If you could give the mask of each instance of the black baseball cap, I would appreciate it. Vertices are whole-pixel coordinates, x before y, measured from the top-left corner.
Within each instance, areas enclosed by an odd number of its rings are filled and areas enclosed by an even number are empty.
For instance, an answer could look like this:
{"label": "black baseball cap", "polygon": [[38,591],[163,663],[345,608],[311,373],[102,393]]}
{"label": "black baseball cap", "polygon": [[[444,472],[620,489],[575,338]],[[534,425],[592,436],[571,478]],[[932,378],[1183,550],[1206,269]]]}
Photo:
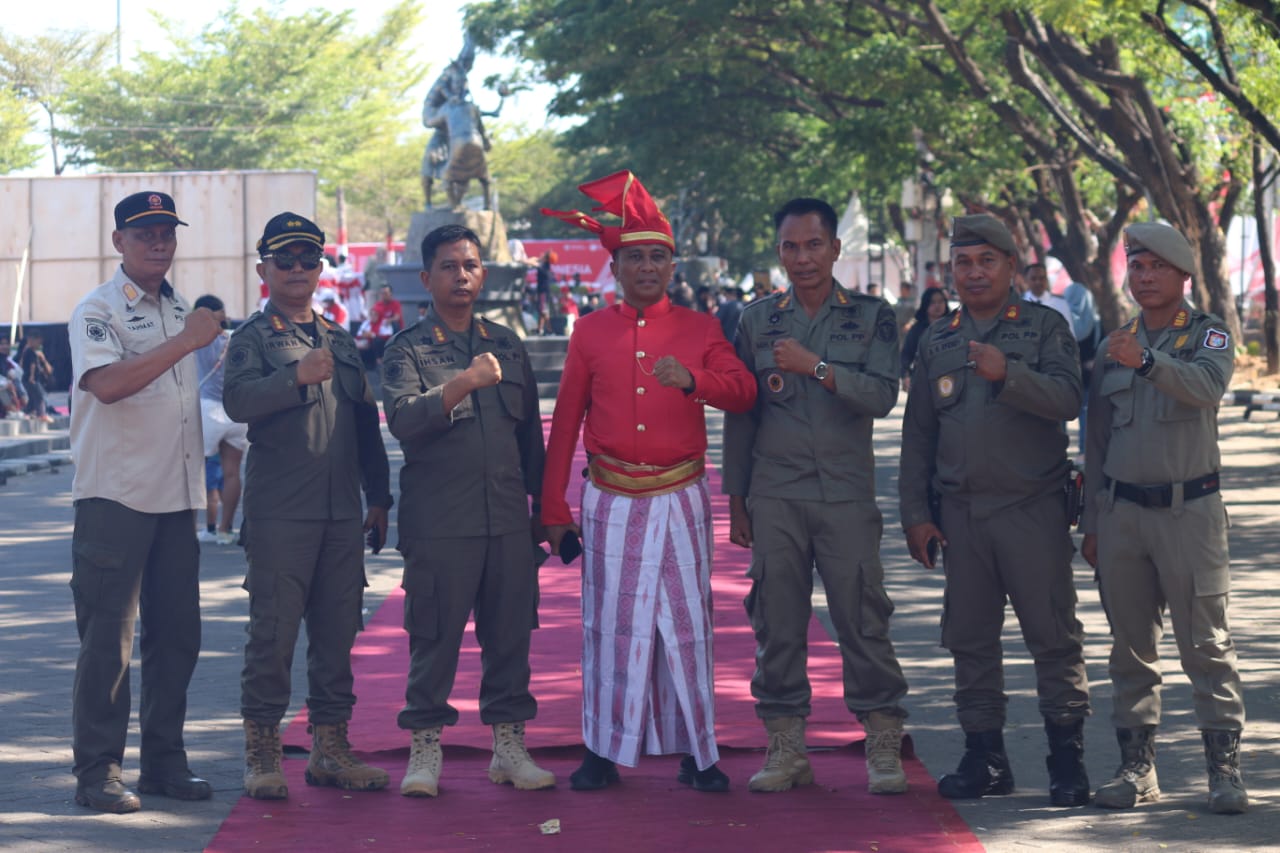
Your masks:
{"label": "black baseball cap", "polygon": [[170,195],[157,191],[143,191],[128,196],[117,204],[114,210],[115,226],[117,230],[134,227],[146,227],[158,225],[189,225],[178,218],[174,201]]}
{"label": "black baseball cap", "polygon": [[256,247],[259,254],[264,255],[274,252],[285,246],[296,243],[309,244],[323,251],[325,242],[325,234],[314,222],[298,214],[286,211],[271,218],[266,225],[262,236],[257,243]]}

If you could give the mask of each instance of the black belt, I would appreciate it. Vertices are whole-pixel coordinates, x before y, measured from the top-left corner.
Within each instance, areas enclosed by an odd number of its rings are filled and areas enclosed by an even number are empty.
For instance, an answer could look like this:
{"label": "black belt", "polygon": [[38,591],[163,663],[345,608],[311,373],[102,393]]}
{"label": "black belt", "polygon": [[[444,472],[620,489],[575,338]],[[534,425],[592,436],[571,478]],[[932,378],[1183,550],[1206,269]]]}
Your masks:
{"label": "black belt", "polygon": [[[1147,508],[1169,508],[1172,504],[1175,484],[1166,484],[1151,486],[1145,486],[1113,481],[1107,478],[1107,486],[1114,484],[1114,497],[1126,500]],[[1218,492],[1220,488],[1219,473],[1215,472],[1182,484],[1183,500],[1188,501]]]}

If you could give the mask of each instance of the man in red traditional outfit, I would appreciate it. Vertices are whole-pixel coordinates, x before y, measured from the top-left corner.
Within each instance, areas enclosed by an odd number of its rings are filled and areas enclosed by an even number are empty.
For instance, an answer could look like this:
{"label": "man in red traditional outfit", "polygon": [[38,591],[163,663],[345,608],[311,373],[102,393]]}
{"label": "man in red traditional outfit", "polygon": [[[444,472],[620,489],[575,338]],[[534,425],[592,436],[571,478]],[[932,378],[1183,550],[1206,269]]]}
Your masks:
{"label": "man in red traditional outfit", "polygon": [[[559,553],[568,532],[581,537],[583,547],[584,695],[583,727],[587,753],[581,767],[570,776],[573,790],[599,790],[618,780],[616,763],[634,767],[640,754],[686,753],[677,780],[700,791],[727,792],[729,779],[716,767],[710,578],[713,526],[703,472],[707,444],[703,405],[744,413],[754,405],[756,385],[713,317],[670,305],[666,290],[674,272],[674,240],[670,224],[635,176],[626,170],[579,186],[604,211],[622,217],[621,226],[605,226],[582,212],[542,211],[596,233],[612,255],[611,269],[621,289],[623,301],[582,318],[571,337],[551,428],[542,493],[543,518],[552,550]],[[576,525],[565,497],[574,450],[584,419],[590,478],[582,489],[582,526]]]}

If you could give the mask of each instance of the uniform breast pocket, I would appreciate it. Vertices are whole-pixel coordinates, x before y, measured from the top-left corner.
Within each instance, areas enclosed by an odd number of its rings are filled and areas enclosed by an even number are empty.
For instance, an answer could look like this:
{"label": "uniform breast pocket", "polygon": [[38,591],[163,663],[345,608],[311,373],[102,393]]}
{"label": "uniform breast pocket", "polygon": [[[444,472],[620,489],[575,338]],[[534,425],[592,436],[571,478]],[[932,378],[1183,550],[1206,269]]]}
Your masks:
{"label": "uniform breast pocket", "polygon": [[1158,399],[1156,417],[1159,422],[1177,422],[1195,419],[1202,412],[1199,408],[1185,403],[1165,393],[1160,393]]}
{"label": "uniform breast pocket", "polygon": [[363,400],[363,368],[358,359],[352,353],[349,357],[344,353],[335,352],[335,372],[345,395],[351,400],[358,401]]}
{"label": "uniform breast pocket", "polygon": [[1101,380],[1100,393],[1108,401],[1112,408],[1112,423],[1117,426],[1127,425],[1132,421],[1134,405],[1133,383],[1135,375],[1132,369],[1117,368],[1105,372]]}
{"label": "uniform breast pocket", "polygon": [[961,359],[950,357],[933,362],[929,366],[928,375],[934,408],[940,411],[955,405],[962,395],[968,376],[968,370]]}
{"label": "uniform breast pocket", "polygon": [[1008,362],[1019,362],[1034,370],[1038,368],[1040,357],[1040,351],[1038,346],[1015,345],[1002,348]]}
{"label": "uniform breast pocket", "polygon": [[785,372],[778,368],[771,349],[757,352],[755,370],[759,387],[758,395],[768,403],[781,404],[788,402],[797,392],[797,383],[804,378],[797,374]]}
{"label": "uniform breast pocket", "polygon": [[860,370],[864,368],[868,359],[869,345],[866,341],[845,341],[828,343],[828,349],[827,361]]}
{"label": "uniform breast pocket", "polygon": [[[498,395],[506,414],[514,420],[521,421],[525,419],[525,411],[524,402],[525,394],[524,377],[521,375],[509,378],[506,374],[504,365],[504,373],[502,381],[498,384]],[[509,366],[514,369],[517,365],[513,364]]]}

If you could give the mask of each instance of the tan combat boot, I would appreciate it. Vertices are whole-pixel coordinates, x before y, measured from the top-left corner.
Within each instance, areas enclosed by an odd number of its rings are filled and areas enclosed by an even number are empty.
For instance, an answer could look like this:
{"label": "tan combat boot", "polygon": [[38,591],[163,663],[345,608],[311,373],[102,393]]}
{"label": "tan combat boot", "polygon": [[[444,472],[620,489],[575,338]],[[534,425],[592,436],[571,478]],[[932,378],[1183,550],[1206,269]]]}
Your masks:
{"label": "tan combat boot", "polygon": [[1159,800],[1160,794],[1155,766],[1155,746],[1154,739],[1156,726],[1150,725],[1133,728],[1120,728],[1116,730],[1117,738],[1121,751],[1122,762],[1112,779],[1097,789],[1094,798],[1095,805],[1104,808],[1128,809],[1141,802],[1153,802]]}
{"label": "tan combat boot", "polygon": [[901,745],[903,734],[902,718],[873,710],[863,722],[866,733],[865,746],[869,794],[897,794],[907,792],[908,782],[901,761]]}
{"label": "tan combat boot", "polygon": [[411,752],[405,776],[400,787],[400,795],[412,797],[434,797],[438,795],[438,788],[442,765],[442,752],[440,742],[442,727],[438,726],[432,728],[412,730]]}
{"label": "tan combat boot", "polygon": [[804,740],[805,719],[801,717],[783,717],[764,720],[768,738],[768,744],[765,762],[761,770],[751,777],[748,784],[748,790],[759,792],[778,792],[787,790],[794,786],[813,783],[814,777],[808,758]]}
{"label": "tan combat boot", "polygon": [[245,758],[244,787],[246,794],[252,798],[270,800],[287,798],[288,792],[286,781],[282,771],[282,750],[278,725],[264,724],[245,719]]}
{"label": "tan combat boot", "polygon": [[537,766],[527,751],[524,741],[525,722],[494,724],[493,729],[493,756],[488,772],[490,780],[497,784],[510,783],[520,790],[533,790],[554,787],[556,781],[553,774]]}
{"label": "tan combat boot", "polygon": [[332,786],[347,790],[362,791],[377,790],[385,787],[390,779],[386,771],[366,764],[353,755],[348,738],[348,723],[343,721],[335,724],[313,724],[310,728],[313,735],[313,744],[308,765],[305,772],[305,779],[308,784],[318,786]]}
{"label": "tan combat boot", "polygon": [[1241,733],[1237,731],[1205,729],[1202,733],[1207,764],[1210,790],[1208,803],[1211,812],[1218,814],[1241,814],[1248,810],[1248,797],[1240,771],[1239,750]]}

